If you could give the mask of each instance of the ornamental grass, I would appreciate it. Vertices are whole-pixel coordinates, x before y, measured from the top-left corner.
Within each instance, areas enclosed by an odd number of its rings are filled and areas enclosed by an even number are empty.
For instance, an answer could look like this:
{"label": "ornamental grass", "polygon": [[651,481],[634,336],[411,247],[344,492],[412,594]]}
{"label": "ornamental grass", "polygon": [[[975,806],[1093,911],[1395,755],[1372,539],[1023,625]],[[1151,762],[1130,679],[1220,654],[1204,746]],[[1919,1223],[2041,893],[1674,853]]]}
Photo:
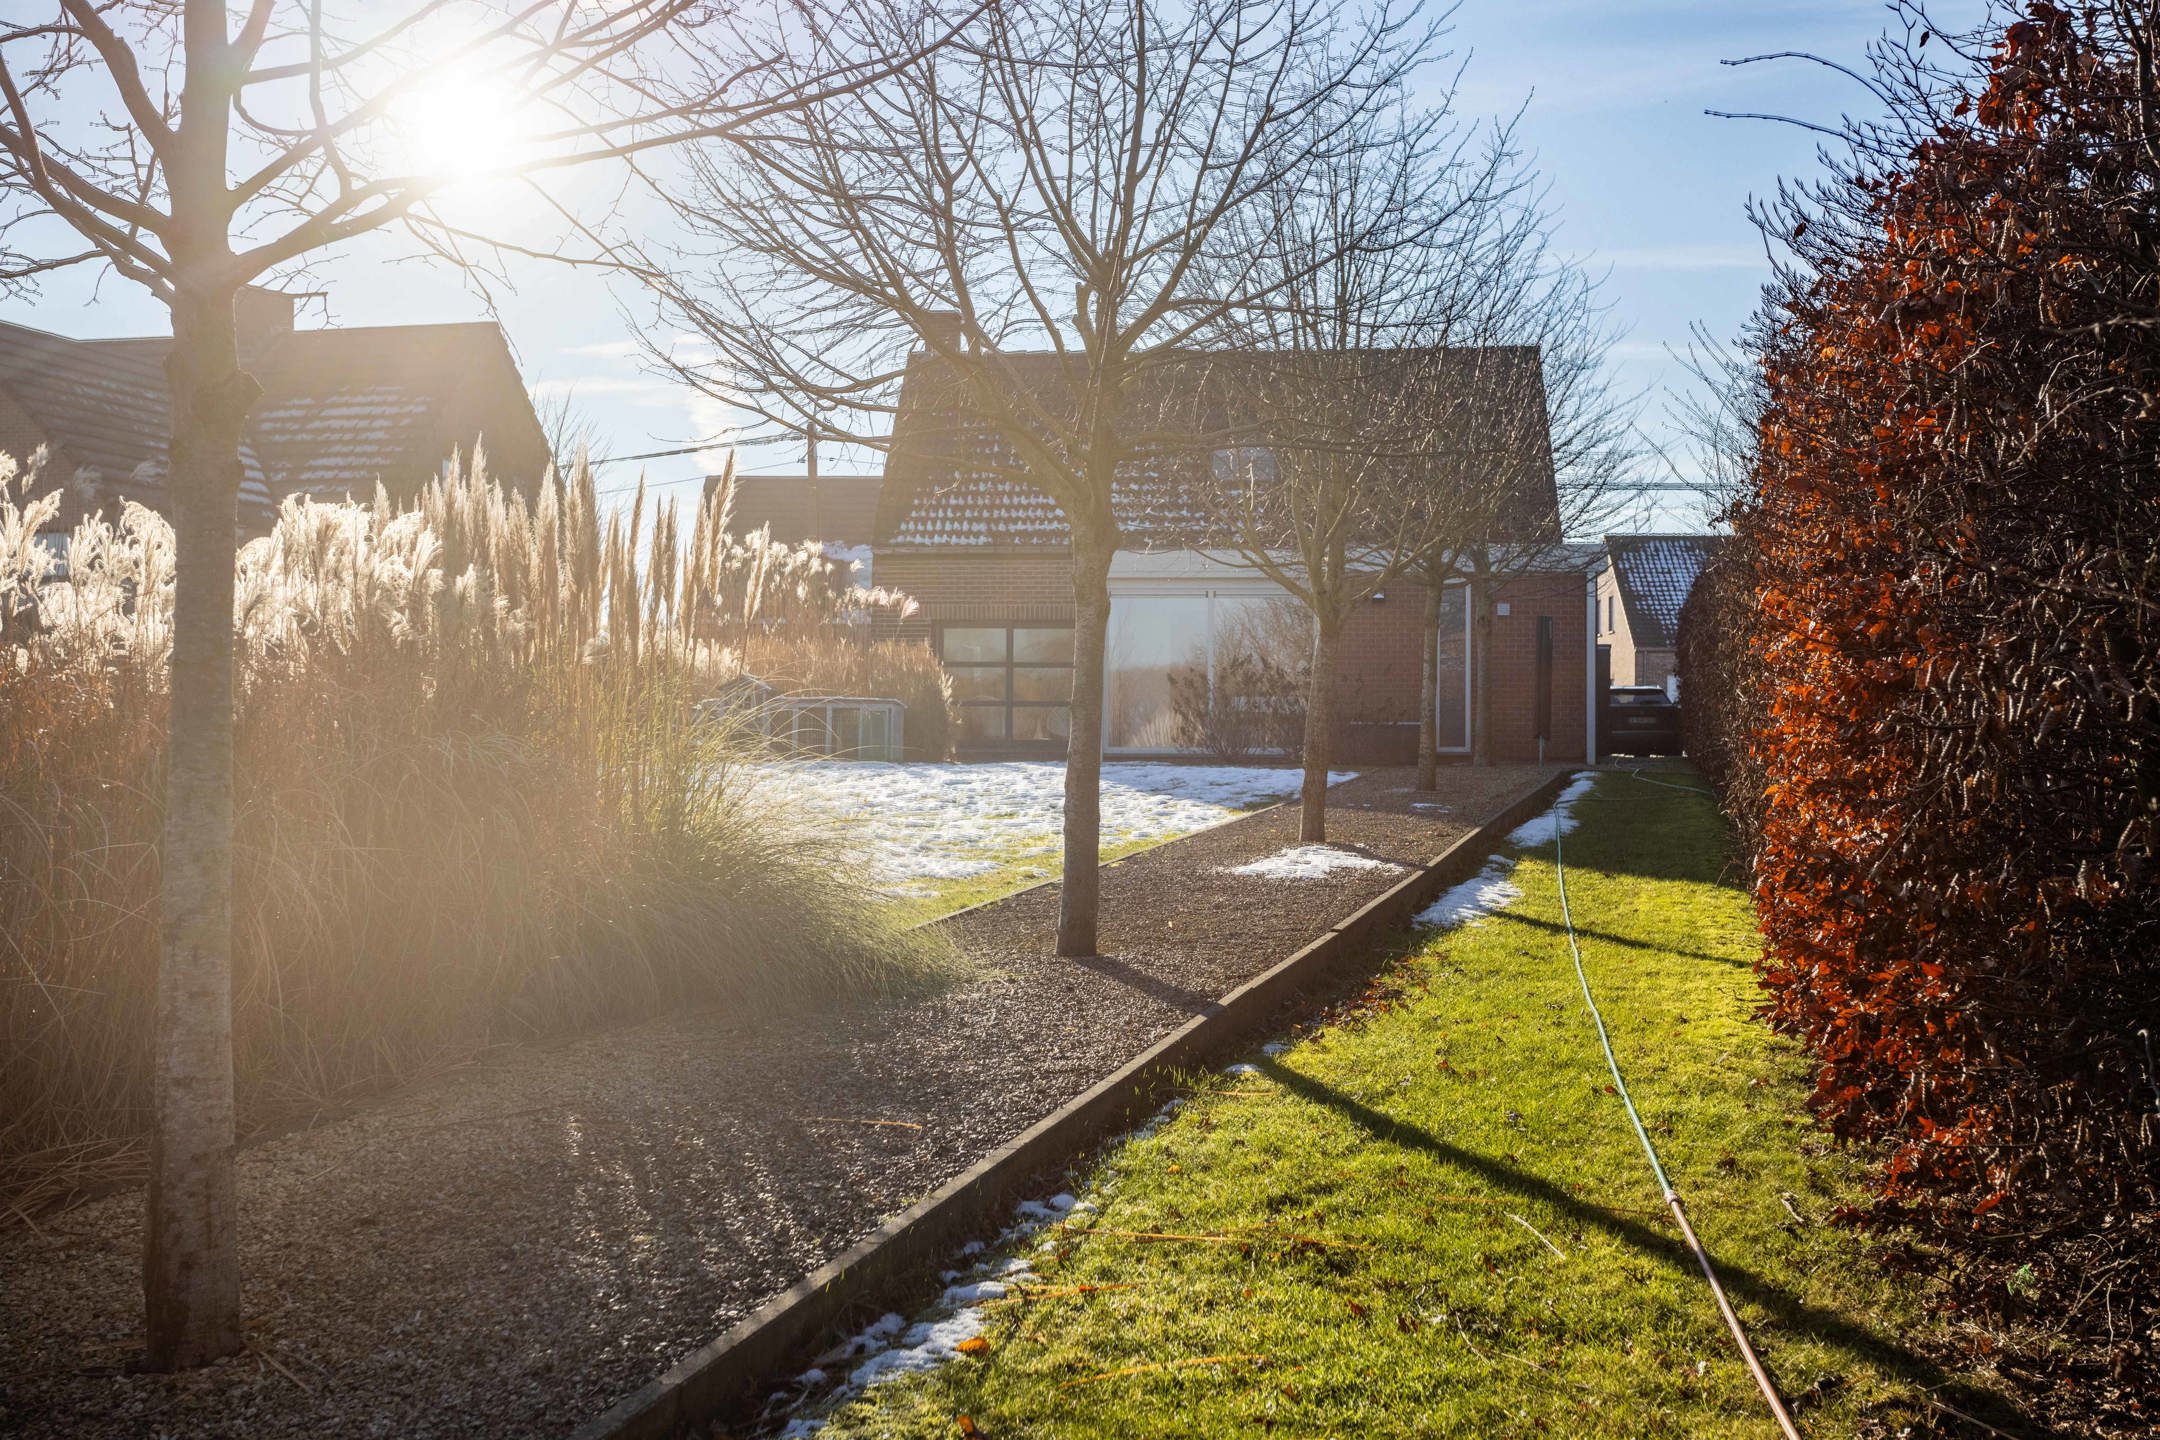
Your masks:
{"label": "ornamental grass", "polygon": [[[286,502],[271,533],[244,545],[236,572],[235,1066],[243,1133],[306,1119],[505,1043],[691,1006],[762,1007],[931,982],[950,963],[933,937],[906,932],[839,856],[839,839],[788,807],[753,739],[693,708],[740,665],[724,638],[742,600],[716,581],[728,549],[725,487],[684,532],[674,506],[603,515],[584,467],[528,496],[489,480],[479,462],[429,485],[413,504]],[[79,524],[59,556],[37,537],[61,503],[9,463],[0,468],[0,1018],[0,1210],[24,1213],[143,1173],[158,953],[159,839],[173,563],[170,526],[141,506]]]}

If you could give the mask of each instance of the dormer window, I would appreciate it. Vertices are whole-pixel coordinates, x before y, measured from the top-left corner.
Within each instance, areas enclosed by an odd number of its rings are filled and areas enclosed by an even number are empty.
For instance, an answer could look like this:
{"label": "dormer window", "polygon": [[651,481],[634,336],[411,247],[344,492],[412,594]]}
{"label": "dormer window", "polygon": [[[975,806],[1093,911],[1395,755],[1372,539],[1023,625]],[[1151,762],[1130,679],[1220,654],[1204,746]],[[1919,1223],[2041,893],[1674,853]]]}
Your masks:
{"label": "dormer window", "polygon": [[1212,453],[1211,462],[1214,479],[1222,487],[1249,492],[1256,484],[1272,484],[1277,478],[1276,458],[1272,450],[1264,446],[1242,446],[1215,449]]}

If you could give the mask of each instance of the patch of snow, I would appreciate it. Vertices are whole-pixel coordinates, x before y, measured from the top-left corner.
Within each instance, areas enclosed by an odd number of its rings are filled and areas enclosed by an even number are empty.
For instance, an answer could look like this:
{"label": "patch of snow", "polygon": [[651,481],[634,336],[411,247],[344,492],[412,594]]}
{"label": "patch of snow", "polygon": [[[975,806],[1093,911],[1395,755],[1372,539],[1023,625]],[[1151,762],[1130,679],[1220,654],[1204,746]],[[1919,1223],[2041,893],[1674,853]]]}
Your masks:
{"label": "patch of snow", "polygon": [[1350,870],[1376,870],[1400,872],[1406,867],[1353,851],[1323,844],[1305,844],[1291,847],[1241,866],[1229,867],[1222,873],[1260,878],[1298,880],[1319,879],[1337,871]]}
{"label": "patch of snow", "polygon": [[1507,843],[1520,848],[1533,848],[1554,842],[1557,838],[1574,832],[1579,822],[1573,814],[1573,806],[1595,786],[1597,777],[1592,771],[1578,774],[1558,796],[1551,810],[1517,827],[1507,838]]}
{"label": "patch of snow", "polygon": [[901,1315],[888,1312],[845,1343],[840,1353],[841,1358],[852,1358],[859,1355],[873,1355],[887,1348],[895,1337],[905,1329],[907,1320]]}
{"label": "patch of snow", "polygon": [[1495,855],[1477,875],[1445,892],[1437,900],[1413,917],[1413,924],[1443,929],[1480,923],[1483,917],[1520,898],[1523,893],[1510,879],[1515,863]]}
{"label": "patch of snow", "polygon": [[898,1376],[932,1369],[958,1355],[961,1343],[979,1336],[985,1324],[981,1309],[965,1309],[943,1319],[921,1322],[909,1328],[894,1346],[871,1357],[850,1374],[850,1383],[861,1390]]}
{"label": "patch of snow", "polygon": [[1257,1066],[1249,1063],[1238,1063],[1227,1067],[1222,1073],[1233,1076],[1256,1075],[1261,1073]]}
{"label": "patch of snow", "polygon": [[[969,878],[1033,857],[1052,861],[1059,855],[1065,766],[1060,762],[1003,762],[967,764],[822,761],[766,767],[761,779],[784,800],[842,826],[876,884]],[[1294,796],[1302,779],[1299,770],[1281,767],[1112,762],[1102,766],[1101,834],[1109,845],[1167,840],[1235,818],[1241,811]],[[1357,772],[1330,772],[1331,784],[1354,778]]]}
{"label": "patch of snow", "polygon": [[1052,1223],[1068,1215],[1079,1202],[1071,1193],[1061,1192],[1043,1201],[1025,1200],[1015,1208],[1016,1219],[1022,1223]]}
{"label": "patch of snow", "polygon": [[775,1440],[812,1440],[825,1425],[825,1420],[800,1417],[790,1420],[778,1434]]}
{"label": "patch of snow", "polygon": [[1270,1057],[1279,1056],[1288,1052],[1292,1046],[1285,1042],[1276,1041],[1265,1044],[1262,1048],[1262,1054]]}

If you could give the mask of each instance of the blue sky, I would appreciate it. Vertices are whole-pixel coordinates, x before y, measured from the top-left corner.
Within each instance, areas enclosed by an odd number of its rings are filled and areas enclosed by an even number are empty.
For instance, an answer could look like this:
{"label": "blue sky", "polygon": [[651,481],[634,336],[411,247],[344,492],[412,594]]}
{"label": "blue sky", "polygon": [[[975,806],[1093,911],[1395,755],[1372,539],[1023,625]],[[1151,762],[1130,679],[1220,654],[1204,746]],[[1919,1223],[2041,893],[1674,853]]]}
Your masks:
{"label": "blue sky", "polygon": [[[1666,388],[1679,381],[1665,351],[1685,344],[1692,323],[1730,337],[1753,306],[1771,267],[1743,211],[1749,198],[1773,192],[1779,177],[1817,174],[1816,138],[1790,126],[1712,118],[1705,109],[1763,110],[1827,123],[1868,101],[1855,84],[1816,66],[1790,61],[1736,68],[1719,62],[1768,51],[1803,50],[1852,64],[1894,18],[1881,0],[1464,0],[1453,17],[1452,47],[1466,64],[1457,107],[1470,116],[1524,111],[1521,132],[1550,188],[1561,247],[1603,271],[1613,318],[1628,332],[1612,356],[1620,386],[1645,393],[1644,424],[1658,433]],[[497,311],[529,382],[542,399],[568,394],[595,428],[602,453],[622,455],[692,443],[713,435],[729,418],[716,404],[641,369],[632,324],[649,310],[634,292],[590,274],[535,267],[513,274],[516,289],[495,294]],[[392,265],[358,252],[324,260],[306,284],[329,292],[328,318],[342,326],[482,318],[488,305],[453,275],[416,263]],[[0,302],[0,317],[76,336],[163,331],[163,310],[125,282],[70,275],[48,286],[41,300]],[[1664,496],[1626,517],[1630,528],[1695,528],[1701,508],[1686,496]],[[645,464],[649,480],[685,491],[706,466],[694,455]],[[743,452],[746,470],[799,469],[800,455],[777,447]],[[638,466],[617,465],[603,472],[603,485],[634,482]],[[1979,0],[1936,5],[1943,19],[1976,14]]]}

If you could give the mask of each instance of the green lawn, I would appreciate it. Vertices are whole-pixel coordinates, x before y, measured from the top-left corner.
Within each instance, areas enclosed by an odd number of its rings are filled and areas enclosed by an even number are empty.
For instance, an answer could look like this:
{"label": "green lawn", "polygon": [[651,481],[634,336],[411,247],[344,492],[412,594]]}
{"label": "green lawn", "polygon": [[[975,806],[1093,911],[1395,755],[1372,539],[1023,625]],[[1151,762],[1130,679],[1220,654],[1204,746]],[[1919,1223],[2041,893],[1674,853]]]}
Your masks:
{"label": "green lawn", "polygon": [[[1372,1436],[1759,1437],[1776,1433],[1668,1216],[1605,1069],[1568,960],[1549,847],[1525,857],[1514,878],[1526,895],[1498,917],[1425,943],[1387,971],[1365,1002],[1246,1073],[1210,1077],[1167,1124],[1113,1148],[1084,1181],[1098,1210],[1020,1246],[1036,1279],[985,1311],[984,1346],[933,1371],[881,1385],[834,1411],[825,1437]],[[1874,1257],[1884,1243],[1823,1222],[1860,1192],[1858,1162],[1827,1148],[1801,1108],[1806,1066],[1797,1051],[1753,1021],[1755,938],[1747,899],[1731,884],[1721,824],[1706,798],[1610,774],[1577,808],[1583,826],[1567,839],[1569,891],[1587,966],[1645,1121],[1759,1348],[1812,1436],[1954,1435],[1919,1392],[2004,1424],[2014,1412],[1904,1348],[1925,1327],[1916,1282],[1889,1280]]]}

